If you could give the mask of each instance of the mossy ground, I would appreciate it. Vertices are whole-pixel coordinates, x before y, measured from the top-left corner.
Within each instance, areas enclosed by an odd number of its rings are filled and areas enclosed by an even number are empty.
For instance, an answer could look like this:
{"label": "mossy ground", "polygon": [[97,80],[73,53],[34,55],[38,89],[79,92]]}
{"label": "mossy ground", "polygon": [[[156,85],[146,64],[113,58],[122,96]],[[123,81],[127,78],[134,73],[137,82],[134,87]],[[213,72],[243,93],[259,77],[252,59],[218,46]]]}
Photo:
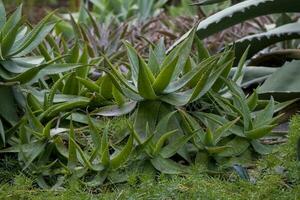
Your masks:
{"label": "mossy ground", "polygon": [[49,200],[70,199],[78,200],[89,199],[203,199],[207,200],[212,199],[236,200],[241,199],[255,199],[286,200],[300,199],[300,163],[297,159],[297,145],[300,135],[300,116],[296,116],[291,120],[290,131],[288,137],[288,142],[277,147],[273,154],[264,157],[257,161],[256,166],[250,172],[251,180],[250,182],[239,179],[234,172],[226,176],[209,176],[200,169],[195,168],[192,174],[184,176],[186,177],[161,175],[154,180],[146,174],[132,176],[126,184],[104,186],[100,188],[84,188],[77,182],[71,182],[67,184],[66,188],[55,190],[42,190],[37,188],[35,184],[34,178],[29,178],[21,173],[19,169],[15,167],[16,163],[7,157],[5,163],[2,158],[0,166],[0,200],[31,199],[36,200],[45,199]]}

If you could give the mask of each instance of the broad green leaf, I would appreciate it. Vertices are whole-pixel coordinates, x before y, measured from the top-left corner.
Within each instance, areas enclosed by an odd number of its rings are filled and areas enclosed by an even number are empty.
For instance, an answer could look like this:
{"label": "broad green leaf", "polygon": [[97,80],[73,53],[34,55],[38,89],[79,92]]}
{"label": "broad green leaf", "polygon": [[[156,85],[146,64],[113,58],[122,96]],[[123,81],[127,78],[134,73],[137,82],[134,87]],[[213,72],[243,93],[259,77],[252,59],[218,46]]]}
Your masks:
{"label": "broad green leaf", "polygon": [[252,140],[251,143],[252,146],[254,150],[258,153],[262,155],[266,155],[271,153],[273,149],[273,147],[269,145],[262,144],[260,141],[256,140]]}
{"label": "broad green leaf", "polygon": [[136,107],[137,103],[133,101],[129,101],[131,102],[127,102],[120,106],[118,105],[111,105],[102,107],[98,109],[93,112],[93,115],[97,115],[110,117],[115,116],[121,116],[129,113],[133,111]]}
{"label": "broad green leaf", "polygon": [[12,125],[16,124],[19,120],[19,119],[16,108],[16,104],[13,92],[11,87],[1,86],[0,84],[0,93],[2,97],[6,97],[4,98],[0,98],[0,105],[6,105],[4,106],[0,106],[0,116]]}
{"label": "broad green leaf", "polygon": [[240,137],[235,137],[235,138],[225,144],[225,146],[226,146],[230,147],[228,148],[222,152],[217,154],[217,156],[224,157],[228,157],[237,156],[241,154],[248,149],[249,145],[250,145],[248,141],[248,140],[245,139]]}
{"label": "broad green leaf", "polygon": [[151,162],[152,164],[155,168],[156,169],[162,173],[169,174],[182,174],[187,172],[187,169],[183,166],[175,162],[170,159],[163,158],[159,156],[158,156],[153,159],[151,159]]}

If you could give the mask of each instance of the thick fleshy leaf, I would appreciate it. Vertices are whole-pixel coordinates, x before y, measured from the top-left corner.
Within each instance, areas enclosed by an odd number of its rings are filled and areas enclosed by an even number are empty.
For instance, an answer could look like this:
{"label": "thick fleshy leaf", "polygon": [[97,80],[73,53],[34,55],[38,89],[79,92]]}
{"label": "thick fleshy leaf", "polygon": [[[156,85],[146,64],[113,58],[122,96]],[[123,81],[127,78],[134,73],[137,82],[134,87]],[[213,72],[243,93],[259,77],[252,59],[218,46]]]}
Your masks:
{"label": "thick fleshy leaf", "polygon": [[109,117],[117,116],[121,116],[129,113],[133,111],[136,107],[137,103],[133,101],[129,102],[127,102],[120,106],[118,105],[111,105],[102,107],[98,109],[93,112],[93,115],[97,115]]}
{"label": "thick fleshy leaf", "polygon": [[264,125],[255,129],[245,132],[247,138],[254,139],[259,139],[270,133],[277,125],[276,124],[274,125]]}
{"label": "thick fleshy leaf", "polygon": [[258,153],[262,155],[266,155],[271,153],[273,149],[273,147],[272,146],[268,146],[261,143],[261,142],[257,140],[253,140],[252,139],[251,144],[254,150]]}
{"label": "thick fleshy leaf", "polygon": [[124,147],[118,154],[111,159],[111,165],[112,169],[114,169],[118,168],[125,163],[130,155],[131,152],[133,147],[133,135],[130,135],[126,145]]}
{"label": "thick fleshy leaf", "polygon": [[147,70],[147,66],[141,63],[139,68],[138,79],[137,87],[140,95],[144,98],[149,100],[153,100],[157,98],[149,76],[148,75]]}
{"label": "thick fleshy leaf", "polygon": [[162,69],[156,78],[153,84],[153,88],[156,94],[158,94],[162,92],[169,84],[172,78],[172,76],[174,72],[176,66],[177,60],[178,62],[178,57],[176,57],[173,61],[168,64],[170,65],[168,65]]}
{"label": "thick fleshy leaf", "polygon": [[151,162],[154,167],[159,171],[166,174],[179,174],[186,173],[187,171],[185,167],[169,159],[163,158],[159,156],[158,156],[153,159],[151,159]]}
{"label": "thick fleshy leaf", "polygon": [[71,119],[70,124],[69,138],[68,149],[68,167],[73,170],[74,170],[75,166],[76,168],[77,162],[76,146],[75,144],[75,134],[72,120]]}
{"label": "thick fleshy leaf", "polygon": [[235,137],[235,138],[225,144],[225,145],[229,147],[230,148],[228,148],[222,152],[218,154],[217,155],[221,157],[228,157],[237,156],[241,154],[248,149],[249,145],[250,145],[248,141],[248,140],[245,139],[240,137]]}

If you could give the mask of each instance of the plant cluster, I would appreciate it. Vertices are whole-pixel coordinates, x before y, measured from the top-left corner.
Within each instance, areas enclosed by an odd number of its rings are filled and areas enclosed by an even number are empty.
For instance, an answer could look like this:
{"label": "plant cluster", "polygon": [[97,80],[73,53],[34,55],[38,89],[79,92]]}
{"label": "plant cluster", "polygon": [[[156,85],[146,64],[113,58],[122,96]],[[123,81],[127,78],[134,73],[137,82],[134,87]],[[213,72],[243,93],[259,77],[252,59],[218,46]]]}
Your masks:
{"label": "plant cluster", "polygon": [[[218,173],[237,165],[248,166],[255,157],[269,153],[273,150],[261,140],[272,131],[282,116],[279,112],[296,100],[278,103],[271,97],[265,101],[260,100],[257,92],[247,95],[240,87],[245,76],[244,67],[247,58],[253,55],[254,49],[250,46],[239,56],[241,42],[237,42],[235,47],[230,46],[215,55],[210,55],[200,39],[224,27],[222,22],[228,20],[227,15],[232,16],[226,25],[235,23],[240,13],[237,8],[248,8],[261,10],[278,5],[278,1],[267,1],[249,0],[225,11],[226,16],[217,20],[213,17],[201,22],[197,29],[192,29],[179,44],[167,52],[163,39],[157,44],[152,44],[146,53],[141,54],[127,41],[118,42],[124,38],[125,29],[110,34],[100,29],[92,13],[83,7],[77,20],[70,14],[70,24],[66,21],[59,21],[52,11],[36,27],[22,21],[21,6],[6,19],[5,8],[0,0],[0,36],[1,41],[0,62],[0,93],[5,97],[0,99],[1,106],[0,111],[0,153],[14,153],[22,169],[38,176],[37,183],[43,188],[60,187],[66,179],[75,179],[88,186],[96,186],[108,183],[118,183],[127,181],[131,170],[142,172],[146,171],[155,176],[156,172],[184,175],[191,172],[192,166],[200,166],[212,173]],[[112,12],[119,7],[111,7],[112,1],[103,1],[107,7],[105,11]],[[150,7],[143,5],[142,1],[138,1],[148,14]],[[279,9],[294,11],[293,7],[287,6]],[[101,1],[92,1],[98,9],[104,9],[97,4]],[[242,167],[234,167],[239,171],[243,171]],[[120,19],[130,14],[126,12]]]}

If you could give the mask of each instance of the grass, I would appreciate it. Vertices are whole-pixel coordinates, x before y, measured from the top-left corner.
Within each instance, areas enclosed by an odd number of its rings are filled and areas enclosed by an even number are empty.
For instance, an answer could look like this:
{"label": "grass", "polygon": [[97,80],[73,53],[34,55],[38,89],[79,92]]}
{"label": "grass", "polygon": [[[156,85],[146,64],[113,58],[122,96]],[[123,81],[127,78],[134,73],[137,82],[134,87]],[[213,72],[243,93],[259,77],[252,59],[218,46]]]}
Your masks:
{"label": "grass", "polygon": [[54,190],[42,190],[37,188],[33,177],[29,178],[21,173],[19,169],[15,167],[16,163],[13,158],[6,158],[5,163],[2,159],[0,166],[0,175],[1,179],[0,194],[0,199],[10,200],[21,199],[31,199],[35,200],[46,199],[52,200],[67,199],[83,200],[84,199],[203,199],[208,200],[212,199],[237,200],[249,199],[280,200],[288,199],[286,200],[300,199],[300,163],[297,159],[297,144],[300,134],[300,116],[295,116],[291,121],[290,130],[287,143],[277,147],[273,154],[268,155],[257,161],[255,168],[250,171],[251,181],[243,181],[233,172],[228,173],[227,176],[209,176],[196,166],[193,173],[185,176],[186,177],[160,175],[154,180],[148,174],[132,175],[126,184],[112,185],[95,188],[83,188],[82,185],[75,181],[67,183],[65,188],[61,188]]}

